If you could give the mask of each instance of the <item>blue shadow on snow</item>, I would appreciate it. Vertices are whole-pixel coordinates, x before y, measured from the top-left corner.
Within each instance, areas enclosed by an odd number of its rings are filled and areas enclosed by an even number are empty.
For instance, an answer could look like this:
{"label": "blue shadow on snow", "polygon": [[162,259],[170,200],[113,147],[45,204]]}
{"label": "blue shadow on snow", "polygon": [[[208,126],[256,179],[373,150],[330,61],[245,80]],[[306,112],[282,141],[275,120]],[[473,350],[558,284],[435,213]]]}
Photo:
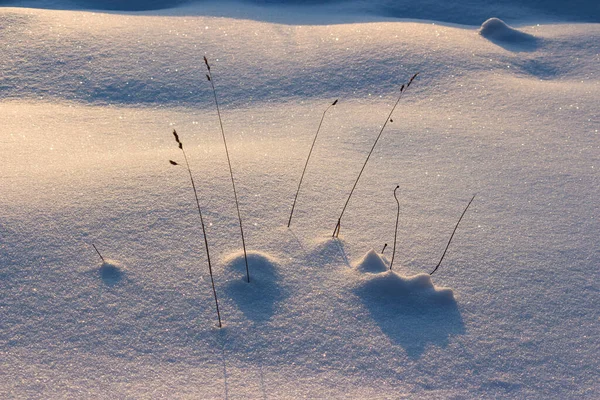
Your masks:
{"label": "blue shadow on snow", "polygon": [[108,286],[113,286],[119,283],[123,279],[124,275],[123,271],[117,265],[106,262],[101,265],[101,266],[98,270],[99,275],[103,282]]}
{"label": "blue shadow on snow", "polygon": [[233,269],[237,271],[240,277],[229,282],[224,289],[224,293],[235,302],[239,310],[249,319],[255,322],[263,322],[269,320],[273,315],[278,304],[288,296],[279,284],[279,274],[277,270],[277,264],[272,258],[265,254],[257,252],[247,252],[250,275],[250,284],[246,279],[246,268],[243,254],[239,254],[230,259],[226,264],[226,269]]}
{"label": "blue shadow on snow", "polygon": [[450,289],[438,289],[433,287],[429,275],[422,274],[412,277],[404,278],[392,271],[377,274],[364,274],[365,279],[354,289],[354,293],[360,298],[362,302],[381,329],[391,340],[404,348],[410,358],[416,359],[421,356],[429,344],[442,347],[447,347],[451,335],[465,334],[465,327],[458,306]]}

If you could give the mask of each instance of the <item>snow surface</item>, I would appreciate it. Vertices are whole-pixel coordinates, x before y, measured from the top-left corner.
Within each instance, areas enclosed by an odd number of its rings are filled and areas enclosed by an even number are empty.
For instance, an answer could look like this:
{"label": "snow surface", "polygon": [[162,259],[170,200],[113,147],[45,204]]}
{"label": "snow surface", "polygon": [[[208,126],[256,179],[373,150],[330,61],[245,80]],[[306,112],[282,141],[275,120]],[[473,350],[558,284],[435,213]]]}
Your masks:
{"label": "snow surface", "polygon": [[[0,188],[0,398],[516,398],[596,399],[600,397],[599,182],[600,29],[597,2],[430,2],[398,14],[404,2],[328,2],[324,5],[154,2],[153,11],[115,12],[111,2],[7,2],[0,10]],[[204,74],[203,55],[211,61],[244,222],[252,283],[246,283],[237,215],[212,92]],[[184,161],[170,131],[175,128],[185,146],[200,196],[224,326],[218,329],[199,219],[187,172],[167,160]],[[331,238],[340,211],[370,148],[399,93],[399,86],[420,71],[387,125],[342,220],[339,240]],[[286,226],[298,181],[323,110],[337,97],[340,103],[328,111],[306,173],[290,230]],[[373,251],[393,242],[397,207],[392,192],[399,184],[400,220],[394,271],[386,270],[392,250],[388,245],[383,257]],[[478,196],[463,219],[440,269],[430,277],[461,211],[474,193]],[[102,262],[90,244],[95,244],[107,262]]]}

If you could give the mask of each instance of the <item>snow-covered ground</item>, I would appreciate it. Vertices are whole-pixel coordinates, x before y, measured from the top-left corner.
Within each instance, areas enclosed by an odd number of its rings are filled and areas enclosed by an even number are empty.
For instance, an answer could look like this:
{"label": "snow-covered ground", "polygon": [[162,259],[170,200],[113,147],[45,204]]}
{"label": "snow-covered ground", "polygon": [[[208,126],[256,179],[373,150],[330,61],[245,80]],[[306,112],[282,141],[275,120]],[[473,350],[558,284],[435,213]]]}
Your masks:
{"label": "snow-covered ground", "polygon": [[[227,3],[129,2],[137,12],[116,11],[109,1],[0,2],[0,272],[0,398],[390,398],[515,398],[596,399],[600,397],[600,306],[599,302],[600,226],[600,27],[597,1],[572,2],[568,13],[559,2],[499,2],[459,3],[450,9],[441,0],[400,15],[406,3],[348,1],[308,7],[300,2]],[[224,328],[218,329],[201,227],[187,171],[167,161],[184,162],[171,130],[176,128],[190,160],[204,217]],[[252,280],[246,284],[241,238],[225,152],[203,56],[211,63],[239,197]],[[340,211],[372,145],[405,82],[416,72],[421,72],[401,100],[376,147],[344,215],[338,240],[331,238]],[[339,102],[327,112],[298,199],[291,228],[286,226],[300,175],[323,111],[337,98]],[[439,271],[430,276],[462,211],[475,192],[477,196],[460,225]],[[393,271],[389,271],[396,219],[395,185],[400,203],[398,239]],[[103,264],[91,244],[108,260]]]}

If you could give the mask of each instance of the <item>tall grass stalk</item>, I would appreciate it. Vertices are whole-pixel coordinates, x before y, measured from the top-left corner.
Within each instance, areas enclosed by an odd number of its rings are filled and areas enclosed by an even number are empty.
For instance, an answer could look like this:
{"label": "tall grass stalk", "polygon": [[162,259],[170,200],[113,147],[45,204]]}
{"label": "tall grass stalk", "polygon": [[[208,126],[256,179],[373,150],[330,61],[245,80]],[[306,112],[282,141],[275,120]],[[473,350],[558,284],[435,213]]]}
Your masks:
{"label": "tall grass stalk", "polygon": [[314,147],[319,133],[324,119],[325,115],[329,109],[337,104],[338,100],[337,98],[333,103],[328,106],[323,113],[322,117],[318,126],[318,128],[310,149],[301,177],[299,183],[292,207],[288,222],[288,228],[290,227],[294,210],[297,200],[300,189],[307,167]]}
{"label": "tall grass stalk", "polygon": [[211,68],[206,57],[204,55],[204,61],[208,72],[206,76],[211,85],[213,91],[214,99],[217,111],[219,122],[228,163],[230,174],[234,195],[238,217],[241,234],[244,256],[247,275],[247,282],[250,283],[250,279],[247,255],[244,235],[242,221],[234,178],[229,154],[227,144],[220,112],[220,110],[213,78],[211,72]]}
{"label": "tall grass stalk", "polygon": [[461,221],[467,210],[473,201],[476,195],[474,195],[471,199],[461,215],[453,231],[446,247],[444,251],[440,260],[433,271],[429,274],[432,275],[436,272],[439,267],[440,266],[445,255],[447,251],[455,233]]}
{"label": "tall grass stalk", "polygon": [[386,119],[365,161],[353,186],[345,203],[334,230],[332,236],[333,237],[338,237],[341,227],[341,222],[342,218],[351,198],[354,191],[365,168],[378,142],[387,124],[390,120],[393,113],[404,93],[408,88],[419,73],[415,73],[410,79],[407,83],[401,86],[400,93],[394,105]]}
{"label": "tall grass stalk", "polygon": [[[195,197],[196,202],[198,211],[200,218],[204,241],[208,262],[209,273],[215,302],[218,319],[218,327],[221,328],[222,326],[220,313],[216,290],[214,281],[212,268],[205,226],[202,215],[198,196],[193,177],[186,153],[180,140],[175,130],[173,130],[173,134],[177,143],[183,154],[186,165],[190,178]],[[181,165],[173,160],[168,160],[171,164],[176,166]]]}

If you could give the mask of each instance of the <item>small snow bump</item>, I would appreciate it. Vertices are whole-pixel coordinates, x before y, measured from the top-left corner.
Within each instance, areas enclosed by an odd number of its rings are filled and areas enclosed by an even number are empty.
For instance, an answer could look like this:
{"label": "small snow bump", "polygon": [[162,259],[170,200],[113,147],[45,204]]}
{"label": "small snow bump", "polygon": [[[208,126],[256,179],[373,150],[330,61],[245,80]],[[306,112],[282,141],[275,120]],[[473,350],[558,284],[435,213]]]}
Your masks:
{"label": "small snow bump", "polygon": [[425,289],[433,289],[434,287],[431,278],[431,276],[427,274],[419,274],[412,277],[412,283],[413,281],[415,287],[417,287]]}
{"label": "small snow bump", "polygon": [[387,264],[383,258],[372,249],[364,255],[362,259],[358,261],[355,265],[356,270],[360,272],[369,273],[377,273],[387,271],[389,268]]}
{"label": "small snow bump", "polygon": [[498,18],[490,18],[481,25],[478,33],[483,37],[493,42],[510,50],[517,51],[529,51],[534,50],[537,46],[537,38],[534,36],[511,27],[502,20]]}
{"label": "small snow bump", "polygon": [[122,280],[124,276],[124,272],[121,266],[115,262],[108,260],[101,265],[98,271],[100,277],[106,285],[111,286],[118,284]]}
{"label": "small snow bump", "polygon": [[[277,270],[279,262],[278,259],[266,253],[251,250],[246,252],[248,263],[248,267],[251,278],[251,280],[253,275],[262,275],[266,274],[271,275],[277,275]],[[226,257],[223,262],[229,268],[245,274],[246,270],[246,263],[243,251],[238,251]]]}
{"label": "small snow bump", "polygon": [[381,273],[368,275],[357,287],[357,291],[368,297],[376,297],[388,302],[411,303],[416,302],[420,303],[424,301],[426,303],[432,302],[436,304],[455,304],[454,292],[449,288],[439,287],[435,287],[429,274],[419,274],[412,276],[406,277],[399,274],[394,271],[387,271]]}

